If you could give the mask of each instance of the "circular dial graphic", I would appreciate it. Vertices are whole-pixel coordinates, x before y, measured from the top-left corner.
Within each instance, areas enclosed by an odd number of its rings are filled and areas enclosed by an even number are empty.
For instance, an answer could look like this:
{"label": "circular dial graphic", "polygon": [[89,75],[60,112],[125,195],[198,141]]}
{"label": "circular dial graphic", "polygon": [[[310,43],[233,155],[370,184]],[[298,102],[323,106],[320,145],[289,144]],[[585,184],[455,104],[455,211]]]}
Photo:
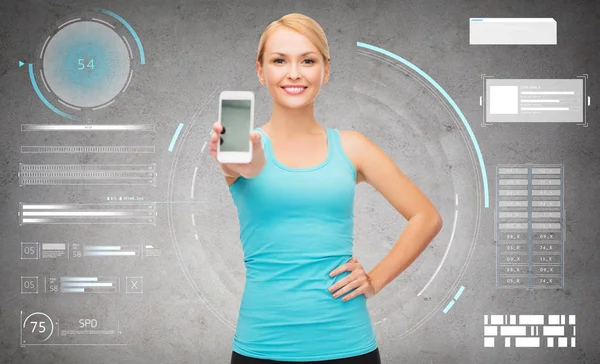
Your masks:
{"label": "circular dial graphic", "polygon": [[121,92],[127,81],[130,69],[130,55],[126,45],[121,37],[106,25],[92,21],[81,21],[66,25],[56,33],[49,41],[44,52],[42,68],[47,86],[56,94],[59,99],[72,106],[90,108],[102,105],[110,101]]}
{"label": "circular dial graphic", "polygon": [[74,14],[63,19],[41,39],[34,62],[28,64],[29,78],[38,97],[50,110],[67,119],[81,121],[89,118],[91,114],[112,105],[130,86],[134,71],[138,70],[138,64],[145,65],[145,56],[141,40],[131,25],[120,16],[106,9],[97,8],[78,14]]}
{"label": "circular dial graphic", "polygon": [[52,335],[54,331],[54,323],[50,317],[44,313],[40,312],[36,312],[29,315],[23,320],[22,327],[22,344],[33,343],[39,343],[47,341]]}

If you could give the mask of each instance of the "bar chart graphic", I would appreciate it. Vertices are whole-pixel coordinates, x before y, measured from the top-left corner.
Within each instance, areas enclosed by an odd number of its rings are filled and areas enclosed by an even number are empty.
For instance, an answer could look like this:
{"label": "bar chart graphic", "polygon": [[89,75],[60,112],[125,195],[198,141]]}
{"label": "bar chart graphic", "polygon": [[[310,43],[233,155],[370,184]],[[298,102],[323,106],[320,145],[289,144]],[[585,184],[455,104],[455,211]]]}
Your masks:
{"label": "bar chart graphic", "polygon": [[140,256],[140,246],[132,245],[89,245],[83,247],[83,256]]}
{"label": "bar chart graphic", "polygon": [[130,131],[151,132],[155,132],[155,124],[130,124],[126,125],[112,124],[104,124],[106,125],[94,124],[83,125],[77,124],[21,124],[21,131],[29,132],[34,131]]}
{"label": "bar chart graphic", "polygon": [[93,203],[88,204],[82,203],[59,203],[55,204],[49,203],[21,203],[19,212],[20,220],[20,225],[37,224],[147,224],[154,225],[157,213],[155,203],[151,202],[122,203],[118,202],[110,203]]}
{"label": "bar chart graphic", "polygon": [[88,243],[84,244],[78,242],[74,243],[58,242],[21,242],[21,260],[27,260],[54,259],[76,259],[88,257],[93,258],[132,257],[131,258],[157,257],[161,255],[161,249],[150,245],[145,245],[143,241],[136,244],[132,243],[121,244],[115,243]]}
{"label": "bar chart graphic", "polygon": [[526,347],[530,348],[539,347],[576,347],[576,315],[484,315],[484,347],[496,347],[496,338],[500,341],[499,346],[510,347]]}
{"label": "bar chart graphic", "polygon": [[119,277],[60,277],[58,278],[49,278],[48,283],[53,291],[59,291],[62,293],[115,293],[119,292]]}
{"label": "bar chart graphic", "polygon": [[149,185],[156,186],[156,164],[42,164],[23,164],[21,163],[19,167],[19,180],[20,186],[35,185]]}
{"label": "bar chart graphic", "polygon": [[563,260],[565,238],[564,219],[564,174],[562,165],[503,165],[497,167],[497,198],[495,239],[496,243],[496,288],[564,288],[564,267]]}

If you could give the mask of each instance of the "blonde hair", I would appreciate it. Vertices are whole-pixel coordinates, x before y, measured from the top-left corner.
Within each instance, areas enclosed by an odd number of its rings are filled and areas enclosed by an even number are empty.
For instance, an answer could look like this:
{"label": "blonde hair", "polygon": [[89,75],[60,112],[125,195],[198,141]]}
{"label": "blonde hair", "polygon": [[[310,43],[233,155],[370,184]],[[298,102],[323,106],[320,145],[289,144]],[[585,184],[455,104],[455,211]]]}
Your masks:
{"label": "blonde hair", "polygon": [[262,66],[265,46],[267,39],[274,31],[280,27],[286,27],[303,35],[309,39],[317,48],[323,57],[325,61],[330,61],[330,51],[325,33],[320,25],[313,19],[305,15],[297,13],[292,13],[284,16],[268,25],[263,32],[259,41],[257,57],[257,62],[258,60]]}

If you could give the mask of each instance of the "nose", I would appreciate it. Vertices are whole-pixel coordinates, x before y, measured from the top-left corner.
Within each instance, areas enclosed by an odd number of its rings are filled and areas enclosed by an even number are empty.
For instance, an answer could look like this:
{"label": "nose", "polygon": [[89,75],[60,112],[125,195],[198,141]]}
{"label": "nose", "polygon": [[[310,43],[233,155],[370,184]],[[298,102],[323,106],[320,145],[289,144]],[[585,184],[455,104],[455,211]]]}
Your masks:
{"label": "nose", "polygon": [[292,63],[291,68],[288,74],[288,77],[291,79],[297,79],[300,77],[300,73],[296,64]]}

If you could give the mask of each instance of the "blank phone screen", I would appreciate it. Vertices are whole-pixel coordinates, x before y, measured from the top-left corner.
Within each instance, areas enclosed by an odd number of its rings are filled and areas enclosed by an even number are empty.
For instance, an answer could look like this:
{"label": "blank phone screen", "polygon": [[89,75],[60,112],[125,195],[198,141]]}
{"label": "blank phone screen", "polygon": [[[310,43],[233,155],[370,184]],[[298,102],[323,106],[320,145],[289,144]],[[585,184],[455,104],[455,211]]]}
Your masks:
{"label": "blank phone screen", "polygon": [[251,100],[222,100],[221,123],[225,130],[225,134],[221,134],[222,143],[219,149],[223,152],[249,152],[249,137],[251,117]]}

